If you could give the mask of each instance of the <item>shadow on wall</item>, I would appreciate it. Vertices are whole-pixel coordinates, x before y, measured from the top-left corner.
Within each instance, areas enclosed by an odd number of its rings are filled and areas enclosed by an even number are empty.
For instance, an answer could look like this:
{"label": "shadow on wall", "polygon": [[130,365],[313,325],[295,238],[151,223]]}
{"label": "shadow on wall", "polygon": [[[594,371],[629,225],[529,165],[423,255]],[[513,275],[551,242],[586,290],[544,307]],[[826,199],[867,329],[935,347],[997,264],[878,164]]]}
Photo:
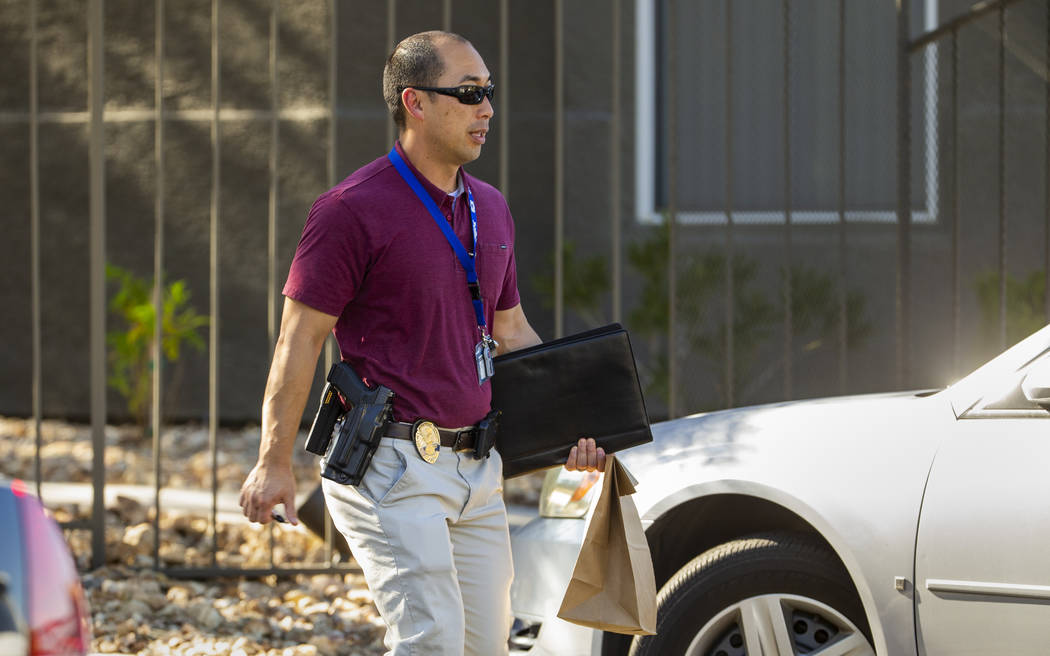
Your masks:
{"label": "shadow on wall", "polygon": [[[695,361],[715,375],[714,386],[684,385],[682,406],[691,412],[728,407],[730,395],[736,407],[764,401],[767,388],[782,374],[787,357],[781,345],[773,343],[784,322],[785,284],[790,281],[792,332],[792,360],[798,367],[820,354],[838,349],[841,319],[839,285],[834,276],[799,264],[774,272],[779,284],[771,285],[759,280],[759,260],[739,252],[732,258],[733,306],[733,375],[730,380],[726,356],[725,295],[728,263],[724,252],[712,251],[679,253],[676,277],[676,310],[678,317],[697,317],[697,321],[680,321],[675,357],[681,362]],[[647,399],[669,402],[667,340],[670,311],[668,284],[669,230],[666,223],[651,229],[648,238],[627,244],[627,259],[641,287],[627,316],[627,325],[647,356],[638,359]],[[563,249],[565,306],[592,327],[600,323],[600,303],[611,288],[605,256],[577,258],[575,243],[567,240]],[[846,291],[846,347],[851,350],[862,347],[874,327],[867,316],[865,297],[860,291]],[[553,275],[533,275],[532,283],[552,308]]]}

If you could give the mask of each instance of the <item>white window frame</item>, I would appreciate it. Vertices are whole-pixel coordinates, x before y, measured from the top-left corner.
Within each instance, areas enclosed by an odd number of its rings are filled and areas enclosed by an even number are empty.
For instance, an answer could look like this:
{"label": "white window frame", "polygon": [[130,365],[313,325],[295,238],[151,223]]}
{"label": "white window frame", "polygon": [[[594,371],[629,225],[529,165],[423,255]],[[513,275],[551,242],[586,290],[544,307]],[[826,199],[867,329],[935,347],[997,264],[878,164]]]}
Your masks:
{"label": "white window frame", "polygon": [[[644,224],[661,224],[664,218],[656,209],[655,201],[656,141],[656,101],[649,91],[658,72],[655,52],[656,0],[636,0],[636,56],[635,105],[636,111],[635,150],[635,212],[638,222]],[[936,224],[939,215],[937,126],[937,91],[936,68],[938,44],[930,44],[923,50],[925,111],[923,119],[926,138],[926,170],[934,172],[925,176],[927,207],[912,212],[912,223]],[[783,225],[787,220],[785,211],[733,211],[728,213],[735,225]],[[677,223],[689,225],[727,225],[727,212],[703,211],[681,211],[676,213]],[[792,210],[791,215],[792,224],[825,225],[839,223],[839,213],[834,211]],[[845,220],[850,223],[897,223],[897,211],[851,211],[846,209]],[[938,22],[938,0],[925,0],[924,31],[936,29]]]}

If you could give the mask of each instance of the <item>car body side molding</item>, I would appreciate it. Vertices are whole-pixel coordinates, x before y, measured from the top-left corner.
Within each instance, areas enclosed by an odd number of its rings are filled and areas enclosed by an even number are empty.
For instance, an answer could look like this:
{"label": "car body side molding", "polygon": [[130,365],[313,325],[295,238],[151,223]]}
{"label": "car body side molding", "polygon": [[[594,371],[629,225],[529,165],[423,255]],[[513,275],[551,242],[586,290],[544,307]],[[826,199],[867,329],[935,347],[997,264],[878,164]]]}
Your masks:
{"label": "car body side molding", "polygon": [[984,596],[990,596],[1050,600],[1050,586],[1044,585],[1018,584],[942,579],[927,579],[925,586],[930,592],[937,593]]}

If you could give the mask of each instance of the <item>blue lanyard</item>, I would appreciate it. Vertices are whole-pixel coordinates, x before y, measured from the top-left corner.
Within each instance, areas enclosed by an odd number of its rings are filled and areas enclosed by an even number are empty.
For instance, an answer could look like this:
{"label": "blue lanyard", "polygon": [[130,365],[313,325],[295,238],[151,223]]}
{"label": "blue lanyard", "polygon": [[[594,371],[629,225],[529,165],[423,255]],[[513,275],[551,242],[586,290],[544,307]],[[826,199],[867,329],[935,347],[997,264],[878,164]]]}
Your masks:
{"label": "blue lanyard", "polygon": [[[484,335],[486,326],[484,314],[484,307],[477,275],[474,255],[467,252],[447,220],[441,213],[433,199],[414,175],[395,148],[389,152],[388,157],[401,176],[411,188],[429,212],[455,253],[466,272],[468,287],[479,327]],[[470,212],[474,250],[477,250],[477,221],[475,205],[471,191],[468,186],[466,190]]]}

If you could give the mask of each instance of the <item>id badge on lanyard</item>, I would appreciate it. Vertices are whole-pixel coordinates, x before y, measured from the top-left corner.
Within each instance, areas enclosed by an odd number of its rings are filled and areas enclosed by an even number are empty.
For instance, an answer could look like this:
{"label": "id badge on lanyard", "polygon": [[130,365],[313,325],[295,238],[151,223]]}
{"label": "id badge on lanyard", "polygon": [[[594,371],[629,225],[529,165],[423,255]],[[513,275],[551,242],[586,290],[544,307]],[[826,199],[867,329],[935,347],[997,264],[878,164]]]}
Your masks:
{"label": "id badge on lanyard", "polygon": [[475,255],[477,251],[477,219],[475,203],[470,188],[466,189],[470,213],[475,254],[468,253],[451,227],[438,208],[434,201],[408,167],[395,147],[389,152],[388,157],[398,172],[414,192],[429,212],[455,253],[466,272],[467,284],[481,337],[474,350],[474,364],[478,375],[479,385],[490,379],[494,374],[493,353],[499,345],[488,332],[484,314],[484,306],[475,264]]}
{"label": "id badge on lanyard", "polygon": [[492,353],[499,345],[492,337],[485,333],[482,339],[475,347],[475,361],[480,385],[494,375],[494,366]]}

